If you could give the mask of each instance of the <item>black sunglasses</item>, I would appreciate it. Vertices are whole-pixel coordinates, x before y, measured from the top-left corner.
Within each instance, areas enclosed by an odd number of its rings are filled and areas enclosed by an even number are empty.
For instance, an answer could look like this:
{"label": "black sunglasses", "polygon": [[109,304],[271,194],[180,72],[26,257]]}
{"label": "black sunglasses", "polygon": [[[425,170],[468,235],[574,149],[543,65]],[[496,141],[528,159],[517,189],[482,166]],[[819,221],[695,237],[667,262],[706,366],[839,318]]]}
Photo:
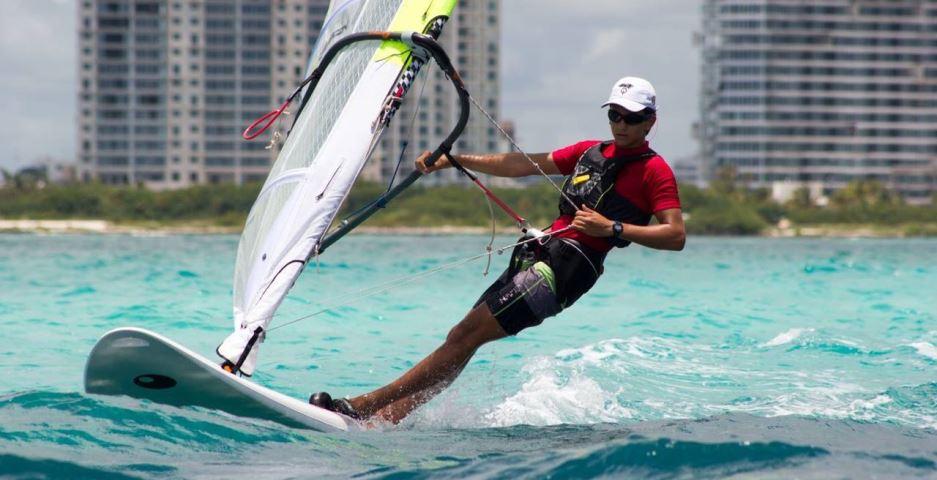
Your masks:
{"label": "black sunglasses", "polygon": [[623,121],[628,125],[638,125],[648,120],[653,115],[651,114],[628,112],[627,114],[623,114],[617,111],[618,110],[609,109],[607,113],[609,121],[612,123],[618,123]]}

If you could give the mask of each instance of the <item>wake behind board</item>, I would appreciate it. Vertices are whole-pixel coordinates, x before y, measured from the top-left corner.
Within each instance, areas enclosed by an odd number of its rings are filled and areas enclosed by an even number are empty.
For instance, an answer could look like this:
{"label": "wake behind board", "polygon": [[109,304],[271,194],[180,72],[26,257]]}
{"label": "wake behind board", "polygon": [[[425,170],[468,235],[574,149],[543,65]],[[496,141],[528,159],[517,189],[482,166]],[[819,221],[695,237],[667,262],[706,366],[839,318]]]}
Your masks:
{"label": "wake behind board", "polygon": [[158,334],[140,328],[119,328],[106,333],[92,349],[85,370],[85,391],[90,394],[122,395],[174,406],[196,406],[223,411],[234,415],[275,421],[288,426],[327,431],[358,429],[358,424],[352,419],[279,393],[222,370],[219,365]]}

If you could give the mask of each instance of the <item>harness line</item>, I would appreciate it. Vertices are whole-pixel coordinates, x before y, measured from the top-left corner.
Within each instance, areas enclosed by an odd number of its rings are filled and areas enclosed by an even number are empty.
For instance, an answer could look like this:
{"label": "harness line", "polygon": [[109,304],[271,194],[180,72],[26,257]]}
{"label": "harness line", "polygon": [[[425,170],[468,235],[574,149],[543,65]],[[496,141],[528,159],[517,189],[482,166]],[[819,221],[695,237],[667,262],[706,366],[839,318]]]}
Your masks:
{"label": "harness line", "polygon": [[527,238],[521,241],[448,263],[426,271],[401,277],[357,291],[347,293],[338,297],[340,299],[349,299],[334,303],[315,312],[268,329],[268,333],[344,306],[350,305],[355,301],[390,291],[400,286],[408,284],[425,277],[466,264],[484,257],[491,257],[496,251],[499,255],[507,250],[534,241],[542,241],[546,238],[569,230],[572,227],[568,226],[556,231],[544,233],[543,237],[535,237]]}
{"label": "harness line", "polygon": [[524,150],[519,147],[516,142],[484,108],[473,96],[469,95],[469,98],[473,104],[504,137],[509,141],[511,145],[527,159],[538,171],[543,177],[547,179],[550,183],[559,193],[573,208],[578,210],[579,208],[563,191]]}

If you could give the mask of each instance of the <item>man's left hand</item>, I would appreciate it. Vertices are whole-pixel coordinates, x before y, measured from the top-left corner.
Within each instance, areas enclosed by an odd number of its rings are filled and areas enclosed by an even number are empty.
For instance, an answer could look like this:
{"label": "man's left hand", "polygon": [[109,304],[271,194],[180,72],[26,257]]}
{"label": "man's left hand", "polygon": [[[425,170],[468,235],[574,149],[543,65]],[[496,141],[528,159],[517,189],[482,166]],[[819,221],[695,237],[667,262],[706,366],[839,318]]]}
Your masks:
{"label": "man's left hand", "polygon": [[613,222],[594,210],[583,204],[581,209],[577,211],[571,225],[576,230],[595,237],[610,237],[613,233]]}

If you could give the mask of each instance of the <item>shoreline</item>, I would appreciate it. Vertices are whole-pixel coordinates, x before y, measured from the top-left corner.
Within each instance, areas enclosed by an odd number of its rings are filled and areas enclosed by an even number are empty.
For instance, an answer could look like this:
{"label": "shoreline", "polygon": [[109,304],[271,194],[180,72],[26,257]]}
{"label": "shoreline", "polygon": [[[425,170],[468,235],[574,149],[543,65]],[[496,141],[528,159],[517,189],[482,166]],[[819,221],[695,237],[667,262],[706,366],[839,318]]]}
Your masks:
{"label": "shoreline", "polygon": [[[141,222],[124,224],[92,219],[76,220],[0,219],[0,233],[44,234],[159,235],[176,235],[193,234],[216,235],[235,235],[241,232],[241,226],[200,225],[196,222],[190,223],[166,224]],[[864,224],[844,226],[840,225],[822,225],[773,227],[757,235],[740,235],[743,236],[770,238],[928,238],[928,235],[916,236],[906,235],[903,227]],[[491,231],[490,227],[445,226],[431,227],[391,227],[363,226],[356,229],[352,234],[417,235],[488,235]],[[496,233],[500,235],[516,235],[516,228],[497,228]]]}
{"label": "shoreline", "polygon": [[[101,220],[68,220],[0,219],[0,233],[45,234],[99,234],[103,235],[124,234],[136,235],[185,234],[213,234],[230,235],[241,234],[241,227],[181,223],[177,224],[135,223],[122,224]],[[356,229],[351,233],[402,235],[451,235],[474,234],[490,234],[490,227],[443,226],[435,227],[385,227],[363,226]],[[514,234],[516,230],[508,228],[498,228],[496,234]]]}

